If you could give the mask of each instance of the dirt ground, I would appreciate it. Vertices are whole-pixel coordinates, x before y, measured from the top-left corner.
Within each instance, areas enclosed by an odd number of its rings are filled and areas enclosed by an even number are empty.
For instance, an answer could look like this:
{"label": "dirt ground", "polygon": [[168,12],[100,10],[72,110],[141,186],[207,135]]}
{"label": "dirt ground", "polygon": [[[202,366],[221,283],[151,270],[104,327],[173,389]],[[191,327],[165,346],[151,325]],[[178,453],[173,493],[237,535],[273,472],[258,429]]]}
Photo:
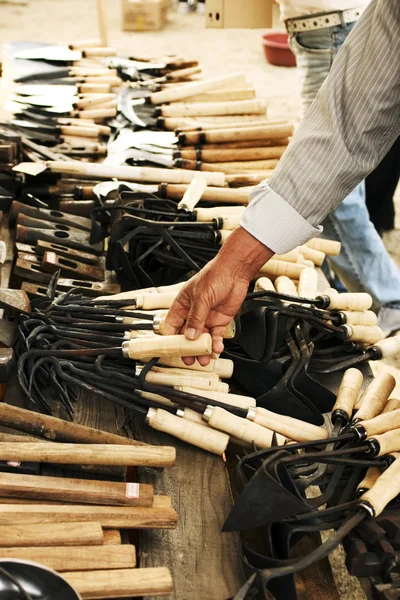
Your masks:
{"label": "dirt ground", "polygon": [[[205,29],[205,17],[195,14],[182,15],[171,9],[167,25],[162,32],[121,32],[120,1],[106,0],[108,44],[116,48],[120,55],[133,56],[154,56],[174,53],[200,60],[206,77],[241,71],[245,72],[249,82],[255,86],[258,96],[268,100],[268,115],[271,119],[286,118],[295,123],[299,122],[300,108],[299,91],[295,68],[274,67],[265,61],[261,44],[262,30],[237,30]],[[0,1],[0,44],[18,40],[41,41],[58,43],[97,37],[98,33],[95,0],[29,0],[26,5],[15,5]],[[360,600],[365,597],[356,579],[349,577],[343,565],[343,553],[337,552],[331,559],[341,598],[348,600]],[[397,223],[399,229],[385,236],[385,242],[393,258],[400,264],[399,238],[400,234],[400,211]],[[400,399],[400,359],[374,365],[375,370],[388,370],[396,375]],[[274,28],[284,29],[279,21],[278,9],[274,6]],[[396,202],[400,203],[400,193]]]}

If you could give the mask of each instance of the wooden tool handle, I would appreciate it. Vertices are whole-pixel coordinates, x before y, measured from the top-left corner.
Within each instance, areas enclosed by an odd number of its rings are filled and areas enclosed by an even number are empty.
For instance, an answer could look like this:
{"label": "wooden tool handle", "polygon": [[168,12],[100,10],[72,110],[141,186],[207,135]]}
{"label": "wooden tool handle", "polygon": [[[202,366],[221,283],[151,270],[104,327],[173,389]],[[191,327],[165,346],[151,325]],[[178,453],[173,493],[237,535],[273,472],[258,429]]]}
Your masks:
{"label": "wooden tool handle", "polygon": [[63,464],[117,465],[128,466],[132,465],[143,466],[172,466],[175,462],[175,448],[171,447],[141,446],[134,447],[126,446],[95,444],[90,445],[76,444],[51,444],[39,442],[35,443],[10,443],[0,442],[0,460],[14,461],[45,462]]}
{"label": "wooden tool handle", "polygon": [[158,363],[170,367],[176,367],[182,369],[194,370],[200,373],[215,372],[221,379],[230,379],[233,374],[234,364],[232,360],[222,358],[210,359],[210,363],[206,366],[202,366],[196,361],[191,365],[186,365],[181,358],[161,358]]}
{"label": "wooden tool handle", "polygon": [[[236,188],[238,189],[219,187],[207,187],[202,196],[202,201],[209,201],[221,203],[230,203],[242,205],[248,205],[249,188]],[[182,198],[187,187],[186,185],[178,184],[172,184],[165,186],[165,193],[167,198],[174,199],[180,199]]]}
{"label": "wooden tool handle", "polygon": [[257,114],[266,114],[267,104],[264,100],[250,100],[219,102],[210,102],[206,103],[202,102],[196,103],[174,103],[170,105],[162,107],[162,115],[165,117],[193,117],[213,115],[234,115]]}
{"label": "wooden tool handle", "polygon": [[248,409],[248,408],[256,406],[256,401],[254,398],[230,393],[207,390],[203,390],[192,387],[182,386],[178,386],[177,389],[189,393],[201,396],[208,399],[235,406]]}
{"label": "wooden tool handle", "polygon": [[352,325],[375,326],[377,322],[377,315],[373,311],[367,310],[365,311],[342,311],[346,318],[346,323]]}
{"label": "wooden tool handle", "polygon": [[241,219],[241,215],[223,215],[221,216],[222,222],[222,228],[226,230],[233,230],[239,227]]}
{"label": "wooden tool handle", "polygon": [[[106,102],[111,101],[115,99],[115,94],[92,94],[94,95],[89,95],[82,98],[76,101],[74,105],[77,108],[82,108],[89,107]],[[92,125],[96,128],[95,124]]]}
{"label": "wooden tool handle", "polygon": [[368,439],[372,440],[373,439],[379,448],[378,457],[400,451],[400,429],[396,429],[389,431],[382,434],[374,436]]}
{"label": "wooden tool handle", "polygon": [[390,373],[381,373],[376,377],[375,377],[364,393],[362,395],[360,399],[360,407],[355,415],[355,419],[365,421],[371,419],[381,413],[381,412],[396,384],[395,378]]}
{"label": "wooden tool handle", "polygon": [[171,307],[177,295],[178,291],[171,291],[173,292],[158,293],[154,294],[154,293],[138,295],[136,296],[136,300],[135,302],[137,307],[145,310],[166,309]]}
{"label": "wooden tool handle", "polygon": [[98,570],[83,572],[67,572],[62,575],[70,585],[79,592],[84,600],[89,599],[95,599],[122,598],[142,596],[153,596],[169,594],[173,592],[173,581],[169,570],[163,566],[158,568],[120,569],[112,569],[105,571]]}
{"label": "wooden tool handle", "polygon": [[61,126],[60,128],[62,135],[68,135],[78,137],[84,137],[97,138],[98,134],[97,130],[93,128],[76,126]]}
{"label": "wooden tool handle", "polygon": [[336,241],[323,239],[319,238],[312,238],[306,245],[313,249],[317,250],[329,255],[334,256],[339,256],[341,249],[341,243]]}
{"label": "wooden tool handle", "polygon": [[87,523],[69,523],[37,524],[27,525],[27,524],[4,526],[0,526],[0,547],[63,546],[76,546],[80,545],[87,546],[93,545],[94,546],[102,545],[104,539],[103,530],[99,522],[89,522]]}
{"label": "wooden tool handle", "polygon": [[275,288],[277,292],[294,296],[298,296],[296,286],[292,280],[285,276],[279,276],[275,281]]}
{"label": "wooden tool handle", "polygon": [[305,265],[277,260],[271,259],[261,267],[260,272],[264,273],[270,276],[276,277],[285,275],[286,276],[293,279],[299,279],[300,274],[303,270],[307,268]]}
{"label": "wooden tool handle", "polygon": [[363,421],[360,423],[364,428],[368,436],[369,437],[382,434],[386,432],[395,429],[400,428],[400,408],[395,410],[380,414],[371,419]]}
{"label": "wooden tool handle", "polygon": [[389,338],[382,339],[374,345],[379,348],[382,354],[382,358],[388,358],[397,355],[400,351],[400,336],[397,335]]}
{"label": "wooden tool handle", "polygon": [[225,84],[240,86],[244,80],[244,73],[238,73],[236,74],[189,83],[185,85],[175,86],[171,89],[165,90],[151,94],[150,100],[152,104],[163,104],[171,102],[176,102],[198,94],[221,88]]}
{"label": "wooden tool handle", "polygon": [[[205,162],[217,163],[222,162],[249,161],[255,161],[276,159],[280,158],[288,146],[279,146],[262,148],[262,147],[230,149],[208,149],[207,145],[200,149],[201,159]],[[199,155],[198,151],[194,149],[182,149],[179,153],[180,157],[191,160],[197,160]]]}
{"label": "wooden tool handle", "polygon": [[95,48],[82,48],[82,56],[86,58],[97,57],[104,57],[115,56],[116,54],[116,50],[115,48],[105,47],[97,47]]}
{"label": "wooden tool handle", "polygon": [[254,410],[250,410],[247,417],[255,423],[278,433],[288,438],[297,442],[302,442],[314,440],[324,439],[328,437],[328,431],[323,427],[318,427],[303,421],[283,415],[277,414],[263,408],[259,407]]}
{"label": "wooden tool handle", "polygon": [[[245,210],[245,206],[219,206],[212,208],[196,208],[195,213],[196,221],[203,222],[208,222],[217,217],[226,216],[242,216]],[[14,200],[13,205],[16,204]]]}
{"label": "wooden tool handle", "polygon": [[145,378],[146,382],[156,385],[163,385],[172,387],[177,386],[189,386],[196,387],[200,389],[211,390],[217,391],[219,388],[219,378],[216,380],[209,378],[206,373],[202,374],[199,374],[192,371],[184,371],[183,375],[177,372],[179,370],[170,369],[166,369],[161,372],[155,372],[151,370],[147,373]]}
{"label": "wooden tool handle", "polygon": [[365,476],[361,482],[357,485],[357,491],[361,492],[361,491],[365,492],[372,488],[375,483],[382,473],[379,467],[370,467],[367,471]]}
{"label": "wooden tool handle", "polygon": [[82,110],[77,113],[77,117],[84,119],[95,119],[93,120],[102,119],[114,118],[117,114],[117,108],[94,108],[89,110]]}
{"label": "wooden tool handle", "polygon": [[110,93],[110,86],[111,85],[98,83],[99,84],[91,83],[83,83],[78,86],[78,88],[79,92],[87,94],[93,94],[100,93],[98,94]]}
{"label": "wooden tool handle", "polygon": [[207,185],[205,178],[200,175],[196,175],[187,188],[181,201],[178,203],[177,208],[189,211],[192,211],[197,204],[200,200],[204,192]]}
{"label": "wooden tool handle", "polygon": [[17,407],[12,406],[2,402],[0,405],[0,424],[4,426],[53,441],[62,442],[70,442],[88,444],[111,444],[139,446],[147,447],[147,444],[121,436],[56,418],[52,416],[41,414]]}
{"label": "wooden tool handle", "polygon": [[301,297],[308,298],[312,299],[316,297],[317,293],[318,285],[318,276],[317,271],[313,268],[306,267],[306,268],[302,270],[299,277],[298,294]]}
{"label": "wooden tool handle", "polygon": [[[256,280],[254,287],[254,292],[263,291],[276,291],[274,285],[270,279],[266,277],[261,277]],[[275,283],[275,285],[277,281],[276,279]]]}
{"label": "wooden tool handle", "polygon": [[323,263],[325,258],[325,253],[322,252],[311,248],[307,245],[302,245],[298,247],[299,252],[303,255],[305,259],[310,260],[316,265],[320,267]]}
{"label": "wooden tool handle", "polygon": [[275,260],[280,260],[288,262],[297,263],[301,257],[299,250],[297,248],[295,249],[283,254],[276,254],[271,257]]}
{"label": "wooden tool handle", "polygon": [[[46,166],[53,172],[71,174],[97,179],[112,179],[114,178],[127,181],[136,181],[164,183],[190,183],[197,173],[192,171],[180,170],[164,169],[148,167],[140,167],[105,165],[104,164],[61,161],[48,161]],[[205,172],[201,175],[206,179],[208,185],[221,186],[225,186],[225,174],[216,172],[212,173]]]}
{"label": "wooden tool handle", "polygon": [[281,125],[271,125],[256,127],[242,127],[226,129],[220,129],[210,130],[204,133],[194,132],[186,132],[178,135],[178,141],[179,145],[196,145],[205,141],[206,143],[237,142],[251,140],[268,140],[279,139],[292,136],[293,132],[293,125],[283,124]]}
{"label": "wooden tool handle", "polygon": [[383,414],[396,410],[400,408],[400,400],[399,400],[395,398],[389,398],[383,409],[381,414]]}
{"label": "wooden tool handle", "polygon": [[128,544],[111,546],[109,545],[95,546],[51,547],[32,547],[2,548],[1,552],[3,559],[18,559],[37,562],[60,572],[69,571],[84,571],[96,569],[100,570],[117,569],[127,569],[136,567],[136,554],[134,546]]}
{"label": "wooden tool handle", "polygon": [[355,407],[363,382],[363,376],[362,372],[354,368],[350,368],[345,371],[338,391],[336,401],[332,409],[333,414],[337,409],[345,412],[349,420],[351,419],[353,408]]}
{"label": "wooden tool handle", "polygon": [[372,298],[369,294],[365,293],[342,293],[333,295],[329,294],[330,301],[329,304],[329,309],[344,310],[351,310],[358,311],[367,310],[371,308],[372,304]]}
{"label": "wooden tool handle", "polygon": [[168,433],[190,444],[221,456],[225,451],[229,440],[228,436],[218,432],[205,428],[194,422],[184,420],[161,409],[150,409],[146,420],[149,425],[155,429]]}
{"label": "wooden tool handle", "polygon": [[346,339],[349,339],[355,342],[363,342],[364,344],[373,345],[384,337],[384,333],[379,326],[350,325],[345,326],[350,330],[350,336]]}
{"label": "wooden tool handle", "polygon": [[256,98],[256,91],[252,88],[247,88],[243,87],[234,89],[223,90],[218,90],[207,92],[193,96],[190,99],[191,102],[214,102],[227,101],[248,100]]}
{"label": "wooden tool handle", "polygon": [[101,39],[99,38],[91,38],[89,39],[83,40],[79,40],[68,45],[69,48],[73,50],[80,50],[83,48],[87,48],[100,47],[104,46]]}
{"label": "wooden tool handle", "polygon": [[156,356],[161,357],[171,357],[194,356],[210,355],[212,351],[212,340],[211,335],[207,333],[202,333],[197,340],[192,341],[187,339],[184,335],[164,336],[157,336],[157,338],[149,338],[135,339],[123,343],[123,351],[124,355],[130,358],[139,360],[152,358]]}
{"label": "wooden tool handle", "polygon": [[[270,448],[273,440],[273,431],[254,423],[247,419],[240,418],[219,407],[210,407],[205,410],[204,417],[213,428],[223,431],[247,443],[253,444],[260,448]],[[283,445],[285,442],[285,438],[278,434],[278,445]]]}
{"label": "wooden tool handle", "polygon": [[400,458],[397,458],[378,478],[372,487],[365,493],[361,496],[360,500],[368,502],[373,508],[375,513],[375,517],[379,515],[389,503],[393,499],[400,493]]}

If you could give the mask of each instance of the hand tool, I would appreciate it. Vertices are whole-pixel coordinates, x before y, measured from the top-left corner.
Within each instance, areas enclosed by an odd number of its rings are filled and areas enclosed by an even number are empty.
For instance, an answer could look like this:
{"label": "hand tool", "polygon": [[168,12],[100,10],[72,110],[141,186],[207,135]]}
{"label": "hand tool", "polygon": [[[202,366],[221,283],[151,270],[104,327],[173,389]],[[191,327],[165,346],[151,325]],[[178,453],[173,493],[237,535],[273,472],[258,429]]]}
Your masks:
{"label": "hand tool", "polygon": [[45,525],[46,524],[21,525],[15,524],[9,527],[1,526],[0,529],[1,537],[0,541],[1,547],[16,547],[33,546],[37,547],[56,546],[76,546],[80,544],[86,546],[98,546],[104,544],[104,532],[100,524],[95,522],[85,523],[74,523],[64,524],[64,523]]}
{"label": "hand tool", "polygon": [[66,46],[62,46],[42,45],[42,46],[28,50],[24,50],[14,53],[13,57],[17,59],[30,60],[37,60],[55,62],[61,62],[72,63],[80,60],[86,57],[95,57],[114,56],[116,53],[115,49],[103,47],[82,49],[78,50],[72,50]]}
{"label": "hand tool", "polygon": [[224,129],[193,133],[185,132],[178,134],[178,145],[183,146],[197,144],[231,142],[237,142],[251,140],[273,140],[293,136],[293,128],[291,124],[283,125],[276,125],[257,127],[245,127],[234,129]]}

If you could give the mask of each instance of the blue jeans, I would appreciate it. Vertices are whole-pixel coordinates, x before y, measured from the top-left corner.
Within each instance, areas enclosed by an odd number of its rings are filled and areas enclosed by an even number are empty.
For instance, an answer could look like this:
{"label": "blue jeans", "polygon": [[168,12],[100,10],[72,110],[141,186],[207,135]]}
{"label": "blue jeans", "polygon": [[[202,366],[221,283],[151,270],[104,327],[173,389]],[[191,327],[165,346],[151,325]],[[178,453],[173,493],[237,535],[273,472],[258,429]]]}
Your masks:
{"label": "blue jeans", "polygon": [[[323,221],[324,230],[321,237],[342,242],[342,250],[339,257],[330,257],[331,266],[350,291],[365,291],[371,295],[376,309],[385,306],[400,308],[400,271],[388,254],[382,241],[369,217],[365,201],[364,181]],[[290,42],[296,56],[301,89],[302,111],[304,115],[314,99],[320,87],[327,76],[335,57],[354,25],[352,22],[346,26],[338,26],[319,30],[303,32],[292,35]]]}

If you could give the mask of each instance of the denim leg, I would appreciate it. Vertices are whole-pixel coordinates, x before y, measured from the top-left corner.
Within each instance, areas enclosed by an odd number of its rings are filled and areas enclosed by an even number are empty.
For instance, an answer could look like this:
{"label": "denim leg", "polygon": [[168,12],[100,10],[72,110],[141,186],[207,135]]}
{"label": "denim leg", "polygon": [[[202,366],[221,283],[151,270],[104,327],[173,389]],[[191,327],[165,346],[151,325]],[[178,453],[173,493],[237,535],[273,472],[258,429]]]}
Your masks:
{"label": "denim leg", "polygon": [[[393,303],[400,307],[400,271],[388,254],[383,243],[370,219],[365,200],[365,187],[363,181],[323,222],[324,230],[320,237],[339,241],[343,244],[340,257],[330,257],[330,263],[350,291],[365,291],[371,294],[376,308]],[[307,110],[324,79],[328,75],[332,61],[349,32],[336,28],[299,33],[294,35],[291,40],[291,46],[296,55],[303,103],[303,113]],[[400,328],[400,310],[397,319]]]}

